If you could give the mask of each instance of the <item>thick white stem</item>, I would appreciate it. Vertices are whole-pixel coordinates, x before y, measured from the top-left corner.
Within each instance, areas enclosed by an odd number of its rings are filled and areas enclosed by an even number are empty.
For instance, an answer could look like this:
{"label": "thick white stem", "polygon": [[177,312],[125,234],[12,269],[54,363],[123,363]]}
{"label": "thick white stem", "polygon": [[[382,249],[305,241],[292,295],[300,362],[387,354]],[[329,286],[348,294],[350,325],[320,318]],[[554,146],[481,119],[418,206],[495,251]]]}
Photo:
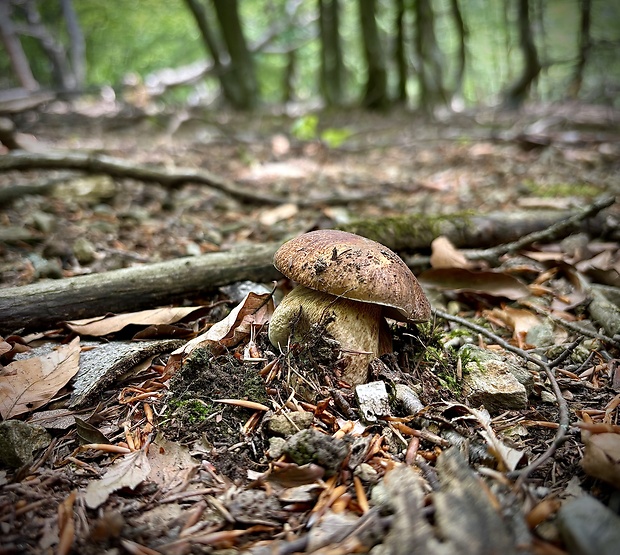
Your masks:
{"label": "thick white stem", "polygon": [[379,344],[379,336],[382,319],[382,307],[368,303],[354,301],[298,286],[285,297],[276,309],[269,324],[269,339],[274,346],[285,347],[293,334],[293,340],[302,341],[313,324],[327,322],[333,315],[333,320],[326,326],[326,331],[340,343],[346,363],[343,379],[352,386],[367,382],[369,361],[381,354]]}

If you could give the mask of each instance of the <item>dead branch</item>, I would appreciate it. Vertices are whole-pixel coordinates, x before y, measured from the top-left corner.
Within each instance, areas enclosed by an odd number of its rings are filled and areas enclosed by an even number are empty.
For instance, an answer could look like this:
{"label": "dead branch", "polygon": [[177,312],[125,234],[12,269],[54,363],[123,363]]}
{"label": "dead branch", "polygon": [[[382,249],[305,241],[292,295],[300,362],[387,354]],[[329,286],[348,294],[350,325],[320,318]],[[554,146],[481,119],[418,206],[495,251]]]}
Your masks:
{"label": "dead branch", "polygon": [[186,183],[203,184],[222,192],[240,201],[252,204],[277,205],[292,202],[304,207],[323,205],[339,205],[368,200],[367,196],[332,197],[316,199],[295,199],[259,193],[255,188],[246,188],[230,180],[212,173],[205,169],[189,168],[166,168],[136,164],[130,161],[96,153],[59,151],[39,153],[15,151],[0,158],[0,171],[43,169],[54,169],[77,170],[93,174],[105,174],[113,177],[134,179],[139,181],[160,183],[163,187],[174,188]]}
{"label": "dead branch", "polygon": [[272,257],[279,244],[264,244],[227,252],[211,253],[196,257],[184,258],[142,266],[131,267],[104,273],[43,282],[0,290],[0,333],[6,334],[22,329],[30,330],[51,328],[63,321],[98,316],[111,312],[127,312],[169,304],[199,295],[225,284],[245,280],[268,281],[281,277],[272,265]]}

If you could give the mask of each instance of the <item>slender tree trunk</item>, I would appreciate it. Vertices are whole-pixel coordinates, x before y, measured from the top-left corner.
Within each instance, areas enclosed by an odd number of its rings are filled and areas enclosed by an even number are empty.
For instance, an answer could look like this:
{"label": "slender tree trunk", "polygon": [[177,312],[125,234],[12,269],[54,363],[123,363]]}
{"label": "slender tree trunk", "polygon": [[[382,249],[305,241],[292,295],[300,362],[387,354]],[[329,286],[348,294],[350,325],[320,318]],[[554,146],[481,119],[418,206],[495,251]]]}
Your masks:
{"label": "slender tree trunk", "polygon": [[205,7],[201,4],[200,0],[184,0],[195,20],[202,37],[205,48],[211,57],[215,71],[219,81],[224,98],[229,102],[234,105],[234,97],[232,77],[225,66],[229,63],[228,56],[223,60],[223,56],[220,51],[221,49],[217,42],[215,35],[209,23],[209,19],[206,13]]}
{"label": "slender tree trunk", "polygon": [[39,89],[39,84],[32,74],[31,68],[27,58],[24,52],[19,38],[12,23],[11,16],[11,8],[9,0],[0,0],[0,37],[8,55],[11,66],[16,77],[21,86],[26,89],[32,91]]}
{"label": "slender tree trunk", "polygon": [[431,113],[436,106],[447,103],[443,82],[443,57],[436,38],[434,27],[434,14],[430,0],[416,0],[416,38],[415,43],[418,62],[418,75],[420,90],[420,108],[427,113]]}
{"label": "slender tree trunk", "polygon": [[319,23],[321,50],[320,87],[324,99],[329,106],[337,106],[342,104],[342,85],[344,68],[339,30],[340,10],[339,0],[319,0]]}
{"label": "slender tree trunk", "polygon": [[406,52],[405,21],[406,8],[405,5],[405,0],[395,0],[395,7],[396,13],[394,23],[395,36],[394,59],[397,70],[397,91],[396,95],[398,102],[407,103],[407,90],[408,68]]}
{"label": "slender tree trunk", "polygon": [[459,4],[458,0],[451,0],[450,4],[452,16],[454,20],[457,32],[458,42],[457,61],[458,63],[455,77],[454,88],[452,93],[453,101],[462,101],[463,91],[463,84],[466,65],[467,53],[467,49],[468,29],[465,24]]}
{"label": "slender tree trunk", "polygon": [[244,36],[239,16],[237,0],[212,0],[220,26],[221,33],[228,50],[230,58],[230,70],[234,87],[233,92],[234,97],[233,102],[234,107],[240,109],[254,109],[258,103],[258,84],[252,55],[249,50]]}
{"label": "slender tree trunk", "polygon": [[292,101],[295,95],[295,88],[294,83],[297,65],[297,55],[295,50],[291,50],[286,54],[287,62],[283,77],[282,96],[282,102],[285,104]]}
{"label": "slender tree trunk", "polygon": [[76,80],[72,70],[68,62],[65,48],[49,31],[44,24],[42,20],[36,4],[33,0],[25,0],[23,5],[28,23],[28,31],[38,41],[49,60],[52,67],[52,77],[54,85],[65,91],[75,90],[76,86]]}
{"label": "slender tree trunk", "polygon": [[591,48],[591,36],[590,32],[591,24],[591,0],[580,0],[580,10],[581,14],[579,42],[579,51],[577,61],[569,88],[569,94],[571,98],[577,98],[582,87],[584,71]]}
{"label": "slender tree trunk", "polygon": [[376,19],[376,0],[358,0],[364,54],[367,70],[367,76],[364,96],[362,102],[364,108],[379,109],[386,107],[389,101],[387,93],[387,73],[385,65],[385,59]]}
{"label": "slender tree trunk", "polygon": [[524,66],[521,74],[513,84],[508,87],[504,94],[504,99],[503,103],[506,108],[513,109],[517,109],[523,103],[532,84],[538,76],[542,68],[539,60],[538,53],[534,41],[530,21],[530,9],[529,0],[518,0],[518,19],[519,41],[524,60]]}
{"label": "slender tree trunk", "polygon": [[69,38],[69,50],[71,65],[75,81],[75,87],[79,89],[84,87],[86,72],[86,54],[85,39],[71,0],[61,0],[62,11],[66,22],[67,31]]}

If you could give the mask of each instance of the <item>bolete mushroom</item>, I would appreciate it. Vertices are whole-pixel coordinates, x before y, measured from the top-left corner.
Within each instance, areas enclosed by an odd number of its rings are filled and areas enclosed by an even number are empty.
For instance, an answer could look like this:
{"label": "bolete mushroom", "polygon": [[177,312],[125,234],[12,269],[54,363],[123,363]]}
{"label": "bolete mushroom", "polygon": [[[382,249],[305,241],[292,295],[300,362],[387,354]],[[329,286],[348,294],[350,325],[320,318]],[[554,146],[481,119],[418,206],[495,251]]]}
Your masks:
{"label": "bolete mushroom", "polygon": [[295,340],[301,340],[313,324],[328,322],[325,330],[339,342],[345,359],[344,380],[351,385],[357,385],[367,380],[369,361],[391,350],[391,336],[385,317],[401,321],[422,322],[430,318],[430,304],[416,278],[401,258],[388,248],[374,241],[351,233],[335,230],[318,230],[301,235],[283,244],[274,255],[274,266],[283,274],[298,284],[280,303],[272,316],[269,327],[269,339],[274,346],[285,347],[292,335]]}

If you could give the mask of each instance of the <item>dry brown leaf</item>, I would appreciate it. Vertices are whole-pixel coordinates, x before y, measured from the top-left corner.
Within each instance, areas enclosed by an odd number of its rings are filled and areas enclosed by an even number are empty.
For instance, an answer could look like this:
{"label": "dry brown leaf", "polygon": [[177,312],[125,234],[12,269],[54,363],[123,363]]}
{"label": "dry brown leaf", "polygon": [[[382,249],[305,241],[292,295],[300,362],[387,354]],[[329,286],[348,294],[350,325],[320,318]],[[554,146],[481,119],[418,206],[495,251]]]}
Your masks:
{"label": "dry brown leaf", "polygon": [[233,347],[250,335],[253,326],[260,326],[268,322],[274,310],[274,304],[270,293],[258,294],[250,292],[230,313],[227,317],[213,325],[207,332],[191,340],[178,350],[173,352],[173,355],[182,354],[187,355],[200,346],[218,344],[223,347]]}
{"label": "dry brown leaf", "polygon": [[475,271],[462,268],[441,268],[427,270],[418,276],[419,281],[424,285],[430,288],[484,294],[496,297],[503,297],[514,300],[529,296],[529,291],[526,285],[518,279],[506,273],[489,271]]}
{"label": "dry brown leaf", "polygon": [[133,489],[147,478],[151,470],[151,467],[144,450],[138,450],[125,455],[121,458],[117,459],[109,468],[105,475],[99,480],[93,480],[87,486],[84,498],[86,503],[89,508],[95,509],[105,502],[111,493],[125,487]]}
{"label": "dry brown leaf", "polygon": [[585,432],[583,434],[585,446],[585,452],[581,463],[584,470],[588,475],[611,484],[616,488],[620,488],[620,434],[616,433],[600,433],[592,434]]}
{"label": "dry brown leaf", "polygon": [[507,306],[500,308],[496,308],[485,312],[485,316],[501,322],[512,330],[514,338],[523,337],[533,327],[541,324],[541,319],[528,310],[522,309],[517,309]]}
{"label": "dry brown leaf", "polygon": [[184,318],[193,312],[201,309],[205,307],[166,307],[162,308],[154,309],[130,313],[120,314],[108,317],[93,318],[66,322],[66,326],[71,330],[81,335],[98,336],[102,336],[117,332],[129,325],[148,325],[171,324]]}
{"label": "dry brown leaf", "polygon": [[259,217],[259,222],[263,225],[269,227],[281,221],[289,219],[296,215],[299,210],[297,205],[293,203],[286,203],[274,208],[263,211]]}
{"label": "dry brown leaf", "polygon": [[47,355],[13,362],[5,367],[4,372],[0,379],[0,413],[4,419],[28,412],[44,405],[51,400],[62,387],[78,372],[79,366],[80,345],[79,338],[75,338],[70,344],[64,345]]}
{"label": "dry brown leaf", "polygon": [[431,266],[436,269],[443,268],[468,268],[472,266],[467,259],[451,242],[446,236],[440,236],[432,241],[431,246],[432,251],[430,259]]}
{"label": "dry brown leaf", "polygon": [[182,483],[189,479],[196,471],[199,466],[198,461],[191,456],[188,448],[178,443],[166,440],[163,436],[158,436],[150,447],[148,453],[148,461],[151,467],[150,473],[148,477],[150,481],[157,483],[163,488],[169,489],[176,484]]}

